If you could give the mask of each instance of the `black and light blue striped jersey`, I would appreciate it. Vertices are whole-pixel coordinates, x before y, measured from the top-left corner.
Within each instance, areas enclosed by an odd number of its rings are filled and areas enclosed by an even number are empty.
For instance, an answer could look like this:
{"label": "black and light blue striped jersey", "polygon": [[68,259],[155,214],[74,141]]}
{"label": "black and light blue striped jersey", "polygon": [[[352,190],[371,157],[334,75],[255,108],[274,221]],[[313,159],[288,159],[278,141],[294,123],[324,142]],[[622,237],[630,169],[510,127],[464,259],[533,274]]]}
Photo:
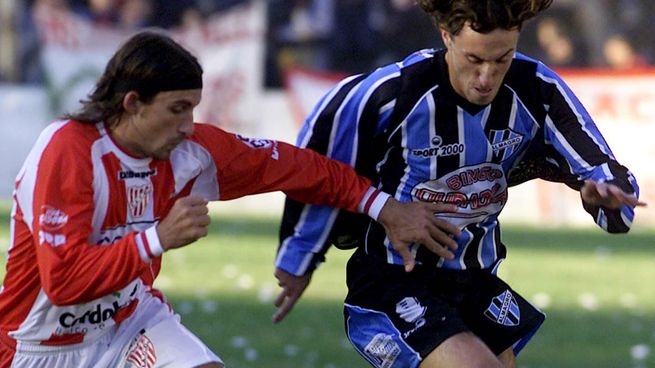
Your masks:
{"label": "black and light blue striped jersey", "polygon": [[[453,260],[445,260],[417,245],[412,246],[417,262],[424,265],[454,269],[494,269],[507,254],[501,241],[498,217],[508,198],[508,187],[535,178],[561,182],[578,190],[586,179],[611,182],[629,193],[638,193],[638,186],[632,174],[618,163],[590,116],[574,94],[558,75],[542,63],[517,53],[493,103],[483,106],[472,104],[456,93],[449,82],[444,50],[422,50],[411,55],[403,61],[382,67],[371,73],[349,77],[339,83],[320,100],[300,131],[297,145],[310,148],[355,167],[357,171],[371,179],[379,188],[401,201],[424,201],[457,204],[458,213],[438,215],[459,226],[463,232],[456,239],[459,245]],[[402,259],[393,249],[381,225],[367,219],[329,208],[303,204],[287,200],[280,232],[280,243],[276,266],[298,276],[310,272],[323,257],[330,244],[364,246],[367,254],[392,264],[403,265]],[[634,210],[627,205],[617,211],[584,205],[597,224],[608,232],[626,232],[632,224]]]}

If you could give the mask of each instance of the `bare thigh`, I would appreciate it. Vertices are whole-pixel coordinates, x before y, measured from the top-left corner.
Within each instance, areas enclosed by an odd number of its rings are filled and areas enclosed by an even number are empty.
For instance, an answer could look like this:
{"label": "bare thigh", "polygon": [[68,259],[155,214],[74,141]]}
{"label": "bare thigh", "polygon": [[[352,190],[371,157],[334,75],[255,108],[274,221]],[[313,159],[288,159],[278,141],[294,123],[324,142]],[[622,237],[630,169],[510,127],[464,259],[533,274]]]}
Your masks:
{"label": "bare thigh", "polygon": [[447,339],[428,355],[420,364],[419,368],[504,368],[503,364],[486,345],[476,336],[469,332],[464,332],[455,335]]}
{"label": "bare thigh", "polygon": [[503,364],[506,368],[516,368],[516,360],[513,349],[510,347],[498,356],[498,357]]}

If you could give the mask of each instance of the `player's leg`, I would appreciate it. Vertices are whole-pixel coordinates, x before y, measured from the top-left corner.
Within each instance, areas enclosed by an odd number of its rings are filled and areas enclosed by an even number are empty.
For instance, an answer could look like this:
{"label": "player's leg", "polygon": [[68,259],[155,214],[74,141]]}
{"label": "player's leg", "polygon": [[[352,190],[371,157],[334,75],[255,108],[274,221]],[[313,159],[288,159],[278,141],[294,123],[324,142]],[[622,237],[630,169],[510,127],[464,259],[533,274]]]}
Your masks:
{"label": "player's leg", "polygon": [[145,328],[137,334],[126,348],[122,359],[124,368],[145,366],[154,368],[176,366],[211,368],[223,368],[223,362],[204,343],[185,327],[181,324],[176,316],[172,316],[152,326]]}
{"label": "player's leg", "polygon": [[470,332],[464,332],[453,336],[444,341],[440,345],[424,358],[419,367],[424,368],[504,368],[504,366],[500,361],[480,339]]}
{"label": "player's leg", "polygon": [[213,362],[213,363],[204,364],[199,366],[194,367],[196,368],[224,368],[224,365],[222,364]]}
{"label": "player's leg", "polygon": [[470,272],[471,278],[460,287],[476,290],[472,293],[462,294],[466,297],[458,307],[462,318],[474,334],[495,354],[505,368],[516,368],[516,356],[536,332],[545,319],[545,315],[495,275],[482,271]]}
{"label": "player's leg", "polygon": [[509,348],[502,353],[498,356],[498,357],[503,364],[505,368],[515,368],[517,367],[516,362],[516,358],[514,353],[513,348]]}

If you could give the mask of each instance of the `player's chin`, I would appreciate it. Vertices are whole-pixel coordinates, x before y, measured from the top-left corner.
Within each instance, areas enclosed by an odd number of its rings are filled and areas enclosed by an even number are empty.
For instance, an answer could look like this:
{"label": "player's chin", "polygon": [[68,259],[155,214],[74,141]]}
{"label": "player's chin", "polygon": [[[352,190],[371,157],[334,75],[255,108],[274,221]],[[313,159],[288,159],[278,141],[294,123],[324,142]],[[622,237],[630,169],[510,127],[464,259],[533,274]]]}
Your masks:
{"label": "player's chin", "polygon": [[170,149],[163,149],[156,151],[152,154],[152,158],[154,158],[156,160],[162,160],[160,161],[168,160],[170,157],[172,150]]}

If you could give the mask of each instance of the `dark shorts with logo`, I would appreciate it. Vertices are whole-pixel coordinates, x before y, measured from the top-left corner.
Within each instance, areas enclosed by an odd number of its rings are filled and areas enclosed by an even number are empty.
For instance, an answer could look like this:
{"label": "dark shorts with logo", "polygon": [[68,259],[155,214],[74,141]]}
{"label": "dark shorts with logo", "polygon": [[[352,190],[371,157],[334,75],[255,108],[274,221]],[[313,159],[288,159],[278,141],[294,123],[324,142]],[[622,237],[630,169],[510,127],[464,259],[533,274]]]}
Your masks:
{"label": "dark shorts with logo", "polygon": [[471,270],[461,271],[438,269],[425,269],[418,265],[412,273],[406,273],[402,267],[371,261],[359,248],[348,262],[347,273],[348,294],[346,298],[344,311],[346,331],[351,342],[359,353],[375,367],[417,367],[422,359],[448,338],[460,332],[470,331],[483,340],[495,354],[499,354],[512,346],[517,354],[544,321],[545,315],[522,297],[496,276],[485,270]]}

